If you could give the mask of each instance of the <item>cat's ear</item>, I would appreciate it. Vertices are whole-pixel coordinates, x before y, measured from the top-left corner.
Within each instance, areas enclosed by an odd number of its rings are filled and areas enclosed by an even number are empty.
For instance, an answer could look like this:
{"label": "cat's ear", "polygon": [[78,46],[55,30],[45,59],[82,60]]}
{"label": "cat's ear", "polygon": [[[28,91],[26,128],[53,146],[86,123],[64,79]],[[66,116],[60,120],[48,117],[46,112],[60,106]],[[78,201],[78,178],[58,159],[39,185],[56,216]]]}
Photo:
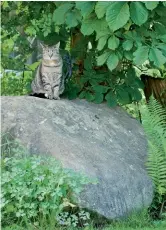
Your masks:
{"label": "cat's ear", "polygon": [[40,46],[43,48],[41,49],[45,48],[45,45],[41,43],[40,42]]}
{"label": "cat's ear", "polygon": [[54,46],[58,49],[59,49],[60,45],[60,41]]}

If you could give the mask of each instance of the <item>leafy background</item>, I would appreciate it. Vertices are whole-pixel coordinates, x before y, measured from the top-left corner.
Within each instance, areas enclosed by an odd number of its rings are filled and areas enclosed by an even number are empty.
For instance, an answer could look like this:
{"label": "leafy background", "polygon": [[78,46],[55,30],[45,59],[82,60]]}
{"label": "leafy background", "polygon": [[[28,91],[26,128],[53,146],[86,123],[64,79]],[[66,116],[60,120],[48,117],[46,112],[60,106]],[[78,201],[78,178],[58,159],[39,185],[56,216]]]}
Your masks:
{"label": "leafy background", "polygon": [[[160,77],[164,77],[162,70],[165,70],[166,56],[166,6],[165,2],[117,2],[87,2],[69,2],[44,2],[46,3],[34,2],[31,5],[27,2],[2,2],[2,40],[3,44],[2,47],[5,51],[2,57],[2,64],[4,68],[16,68],[23,69],[26,60],[33,50],[29,45],[27,38],[35,37],[49,44],[55,44],[60,40],[62,56],[68,49],[73,65],[72,78],[67,82],[65,95],[71,100],[77,97],[98,103],[107,102],[108,106],[123,105],[140,101],[142,97],[141,90],[144,86],[138,73],[138,67],[143,73],[143,66],[147,61],[150,68],[158,70]],[[9,58],[9,54],[13,48],[14,41],[14,48],[18,54],[16,59]],[[91,44],[91,49],[87,49],[89,41]],[[33,65],[33,71],[35,70]]]}

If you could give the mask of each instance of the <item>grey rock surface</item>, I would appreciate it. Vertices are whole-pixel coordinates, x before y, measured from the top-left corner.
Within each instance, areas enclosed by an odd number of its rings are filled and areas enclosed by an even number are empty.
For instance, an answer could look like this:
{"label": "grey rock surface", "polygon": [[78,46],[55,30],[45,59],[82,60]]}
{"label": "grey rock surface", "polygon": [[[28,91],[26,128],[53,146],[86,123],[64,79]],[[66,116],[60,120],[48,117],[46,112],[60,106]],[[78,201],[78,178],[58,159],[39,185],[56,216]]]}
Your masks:
{"label": "grey rock surface", "polygon": [[88,185],[80,196],[80,205],[96,212],[108,218],[116,218],[124,216],[134,209],[138,209],[151,203],[153,190],[151,181],[147,175],[144,165],[147,153],[147,143],[141,126],[139,122],[129,116],[125,111],[118,107],[110,109],[104,104],[98,105],[82,100],[75,100],[71,101],[66,99],[56,101],[26,96],[16,97],[11,97],[7,96],[1,98],[2,109],[1,113],[2,123],[2,133],[11,130],[13,135],[21,141],[28,150],[32,153],[43,153],[52,154],[63,163],[64,167],[70,168],[76,171],[80,171],[92,178],[97,178],[99,184],[95,185]]}

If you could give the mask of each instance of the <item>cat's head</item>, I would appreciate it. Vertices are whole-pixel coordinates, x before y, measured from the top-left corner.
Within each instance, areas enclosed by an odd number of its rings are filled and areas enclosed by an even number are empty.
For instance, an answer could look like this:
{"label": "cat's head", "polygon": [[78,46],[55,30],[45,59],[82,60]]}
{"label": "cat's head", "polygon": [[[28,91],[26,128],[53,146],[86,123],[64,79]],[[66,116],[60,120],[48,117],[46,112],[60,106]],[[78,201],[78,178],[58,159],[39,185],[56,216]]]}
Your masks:
{"label": "cat's head", "polygon": [[43,51],[43,59],[50,60],[55,60],[59,59],[60,55],[59,54],[59,49],[60,43],[59,41],[56,45],[50,46],[40,43],[41,46]]}

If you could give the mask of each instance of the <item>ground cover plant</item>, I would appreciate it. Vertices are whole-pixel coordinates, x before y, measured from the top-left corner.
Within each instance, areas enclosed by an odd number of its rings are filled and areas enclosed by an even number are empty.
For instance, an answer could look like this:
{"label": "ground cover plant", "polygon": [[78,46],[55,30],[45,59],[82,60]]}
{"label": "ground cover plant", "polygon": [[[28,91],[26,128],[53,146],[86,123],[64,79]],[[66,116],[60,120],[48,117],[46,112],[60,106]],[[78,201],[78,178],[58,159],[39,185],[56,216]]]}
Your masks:
{"label": "ground cover plant", "polygon": [[[3,143],[2,148],[3,152],[1,161],[2,175],[2,179],[1,183],[2,187],[2,226],[9,226],[15,223],[33,223],[35,227],[38,223],[38,218],[44,221],[51,217],[52,219],[52,224],[68,226],[76,226],[80,223],[83,227],[89,221],[89,213],[82,210],[76,211],[77,214],[73,211],[76,206],[77,195],[82,191],[84,185],[93,182],[88,177],[63,168],[60,163],[53,157],[36,155],[30,156],[24,152],[22,148],[18,144],[8,141],[5,147],[5,143]],[[10,149],[11,144],[14,144],[14,149]],[[2,140],[8,140],[5,135]]]}

